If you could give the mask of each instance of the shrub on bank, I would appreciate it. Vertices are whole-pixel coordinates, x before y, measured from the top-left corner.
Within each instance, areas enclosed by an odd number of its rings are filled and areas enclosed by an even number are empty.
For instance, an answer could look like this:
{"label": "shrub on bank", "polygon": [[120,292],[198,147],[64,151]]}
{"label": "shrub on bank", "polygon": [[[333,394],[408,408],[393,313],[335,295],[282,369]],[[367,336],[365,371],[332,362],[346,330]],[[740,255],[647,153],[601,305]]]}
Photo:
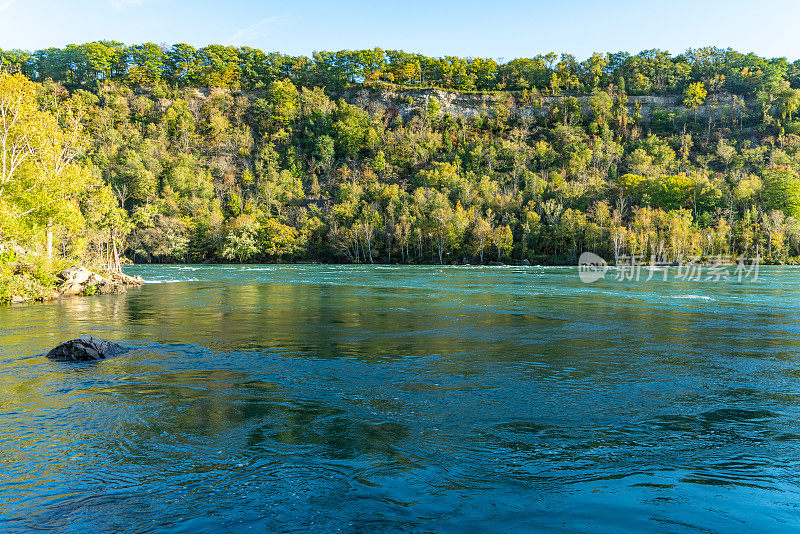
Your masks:
{"label": "shrub on bank", "polygon": [[65,267],[64,261],[47,262],[45,259],[37,257],[29,258],[18,258],[14,257],[12,262],[0,262],[0,304],[9,304],[14,296],[21,297],[27,300],[45,300],[53,298],[56,291],[57,281],[55,275]]}

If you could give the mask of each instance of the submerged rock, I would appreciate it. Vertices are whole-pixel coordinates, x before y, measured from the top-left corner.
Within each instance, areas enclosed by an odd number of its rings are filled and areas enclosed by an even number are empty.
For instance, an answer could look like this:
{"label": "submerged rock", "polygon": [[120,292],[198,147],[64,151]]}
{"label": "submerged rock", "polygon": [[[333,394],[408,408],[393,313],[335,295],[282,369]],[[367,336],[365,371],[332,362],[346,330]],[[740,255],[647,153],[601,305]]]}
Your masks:
{"label": "submerged rock", "polygon": [[47,358],[55,361],[66,362],[80,362],[95,361],[118,355],[128,350],[118,344],[87,335],[77,339],[66,342],[56,347],[46,354]]}

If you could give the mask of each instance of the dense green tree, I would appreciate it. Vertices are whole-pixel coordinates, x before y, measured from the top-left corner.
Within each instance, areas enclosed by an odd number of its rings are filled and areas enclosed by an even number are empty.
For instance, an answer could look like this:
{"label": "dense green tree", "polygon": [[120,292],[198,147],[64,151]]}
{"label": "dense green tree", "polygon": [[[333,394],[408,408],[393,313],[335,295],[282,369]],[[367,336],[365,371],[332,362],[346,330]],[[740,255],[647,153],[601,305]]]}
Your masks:
{"label": "dense green tree", "polygon": [[774,166],[764,170],[762,175],[763,189],[763,195],[766,207],[773,210],[778,210],[789,216],[800,218],[800,176],[795,169],[790,167]]}
{"label": "dense green tree", "polygon": [[[41,83],[3,74],[7,87],[24,87],[24,121],[6,128],[6,165],[0,190],[0,246],[42,247],[49,227],[62,254],[83,249],[114,263],[119,248],[138,261],[353,261],[482,262],[487,259],[571,262],[585,248],[610,258],[633,254],[667,260],[715,254],[766,254],[771,261],[786,261],[800,254],[797,226],[800,155],[796,64],[714,48],[696,49],[675,57],[655,49],[637,54],[595,54],[586,60],[553,53],[501,63],[486,58],[430,57],[394,50],[319,52],[308,58],[214,45],[197,50],[181,43],[168,49],[149,43],[127,47],[110,41],[35,52],[1,51],[3,67]],[[453,100],[450,96],[407,90],[403,87],[431,86],[488,93]],[[673,94],[660,109],[638,95]],[[472,99],[468,117],[444,113]],[[60,147],[69,165],[51,165]],[[35,141],[37,150],[22,149]]]}

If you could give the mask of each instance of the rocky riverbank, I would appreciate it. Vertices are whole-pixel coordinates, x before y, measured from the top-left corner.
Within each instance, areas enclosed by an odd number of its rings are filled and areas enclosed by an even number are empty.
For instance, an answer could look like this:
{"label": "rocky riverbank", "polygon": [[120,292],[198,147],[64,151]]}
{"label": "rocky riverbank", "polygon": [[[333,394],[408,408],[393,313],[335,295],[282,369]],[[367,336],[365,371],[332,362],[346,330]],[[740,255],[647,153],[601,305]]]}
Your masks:
{"label": "rocky riverbank", "polygon": [[[137,287],[144,284],[144,280],[140,277],[133,277],[117,272],[98,273],[81,266],[74,266],[63,270],[55,275],[54,283],[48,286],[25,283],[19,283],[8,299],[9,304],[20,304],[33,301],[49,301],[67,297],[115,294],[121,294],[126,293],[129,287]],[[15,273],[17,277],[26,278],[25,268],[19,267]]]}

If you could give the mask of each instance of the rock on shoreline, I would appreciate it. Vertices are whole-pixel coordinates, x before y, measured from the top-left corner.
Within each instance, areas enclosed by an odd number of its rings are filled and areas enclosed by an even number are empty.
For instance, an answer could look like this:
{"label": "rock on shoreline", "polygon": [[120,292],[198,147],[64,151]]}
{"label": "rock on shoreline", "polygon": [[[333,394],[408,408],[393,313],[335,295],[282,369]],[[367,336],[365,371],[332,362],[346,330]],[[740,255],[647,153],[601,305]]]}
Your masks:
{"label": "rock on shoreline", "polygon": [[106,277],[80,266],[74,266],[62,271],[57,275],[63,282],[59,289],[60,296],[69,296],[93,294],[118,294],[127,293],[127,286],[141,286],[145,281],[140,277],[132,277],[119,273],[111,273]]}
{"label": "rock on shoreline", "polygon": [[[144,280],[140,277],[133,277],[120,273],[112,272],[104,276],[79,265],[65,269],[56,275],[57,279],[61,281],[60,285],[53,291],[38,300],[52,300],[64,297],[115,294],[121,294],[126,293],[128,287],[137,287],[144,284]],[[35,300],[25,295],[11,295],[10,304],[19,304]]]}

